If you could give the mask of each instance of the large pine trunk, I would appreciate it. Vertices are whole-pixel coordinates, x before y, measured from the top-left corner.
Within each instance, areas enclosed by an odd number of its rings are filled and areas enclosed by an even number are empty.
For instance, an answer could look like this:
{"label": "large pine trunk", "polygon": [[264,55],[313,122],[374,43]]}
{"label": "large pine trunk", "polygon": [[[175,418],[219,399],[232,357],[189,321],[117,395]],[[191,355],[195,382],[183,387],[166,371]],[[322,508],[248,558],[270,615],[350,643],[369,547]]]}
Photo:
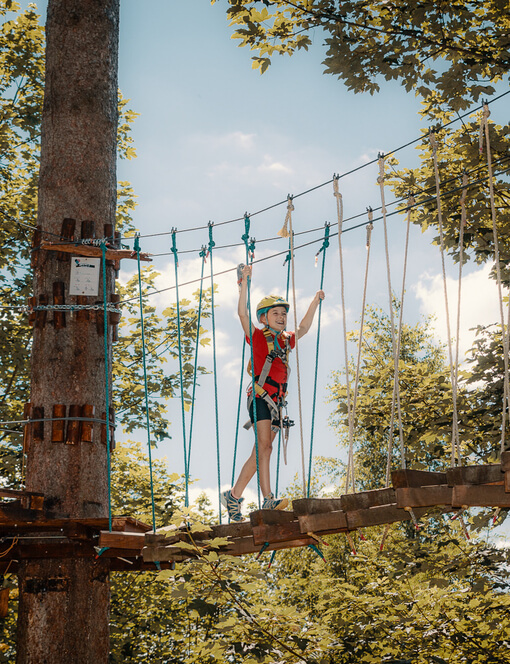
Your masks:
{"label": "large pine trunk", "polygon": [[[46,75],[42,128],[38,220],[43,239],[56,240],[61,235],[63,219],[76,219],[75,237],[91,237],[93,227],[97,239],[113,231],[116,202],[116,157],[119,0],[49,0],[46,30]],[[19,576],[18,663],[99,663],[108,661],[109,582],[107,561],[71,557],[20,561]],[[94,417],[99,419],[110,410],[106,401],[105,358],[105,333],[107,342],[108,372],[111,376],[111,325],[104,331],[102,323],[103,312],[65,312],[65,326],[61,313],[49,310],[45,318],[40,314],[34,330],[32,358],[31,401],[32,415],[52,418],[54,405],[66,406],[66,416],[73,405],[75,414],[90,415],[90,411],[79,410],[85,405],[94,406]],[[93,437],[67,435],[62,442],[55,442],[52,421],[45,421],[43,432],[33,424],[27,447],[26,490],[44,492],[47,505],[56,513],[67,515],[74,519],[108,516],[108,456],[99,423],[93,423]],[[34,294],[39,302],[55,303],[54,297],[64,295],[65,304],[77,303],[77,297],[69,295],[70,259],[51,251],[36,251],[34,274]],[[114,266],[108,264],[106,272],[108,302],[114,287]],[[81,299],[81,303],[94,304],[103,300],[102,277],[98,296]]]}

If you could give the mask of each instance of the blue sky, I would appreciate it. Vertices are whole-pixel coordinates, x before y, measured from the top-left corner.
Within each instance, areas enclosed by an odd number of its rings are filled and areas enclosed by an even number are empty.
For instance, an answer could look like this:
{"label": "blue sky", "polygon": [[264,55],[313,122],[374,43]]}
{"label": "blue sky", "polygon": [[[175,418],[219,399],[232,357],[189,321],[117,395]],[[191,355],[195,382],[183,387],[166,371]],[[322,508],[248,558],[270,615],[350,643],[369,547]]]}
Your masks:
{"label": "blue sky", "polygon": [[[332,76],[323,74],[324,50],[319,32],[310,51],[290,58],[277,58],[264,76],[251,69],[250,53],[231,39],[223,1],[211,6],[208,0],[121,0],[119,84],[132,109],[141,114],[132,128],[138,159],[119,163],[118,177],[131,182],[139,199],[134,218],[142,236],[178,228],[177,248],[194,253],[180,255],[180,282],[200,277],[199,249],[208,242],[207,223],[213,220],[216,246],[242,242],[243,223],[219,224],[263,209],[330,180],[334,173],[346,173],[418,137],[423,125],[418,115],[419,101],[398,84],[382,82],[379,95],[354,95]],[[232,272],[215,280],[219,287],[216,313],[222,486],[229,486],[239,385],[242,333],[236,314],[237,286]],[[343,365],[338,244],[334,237],[327,254],[323,316],[317,377],[318,386],[314,452],[320,455],[345,457],[327,423],[331,408],[326,402],[330,371]],[[420,315],[436,314],[438,339],[445,340],[440,256],[428,233],[412,228],[406,299],[406,321],[415,322]],[[216,447],[213,385],[211,377],[202,380],[197,399],[191,467],[197,488],[216,491]],[[463,311],[461,348],[470,347],[469,326],[497,320],[497,303],[484,271],[469,265],[466,271],[468,301]],[[343,235],[348,328],[352,329],[360,318],[366,232],[362,229]],[[346,218],[380,206],[376,164],[340,180]],[[337,223],[332,184],[294,201],[293,224],[295,232],[322,228],[325,222]],[[277,206],[267,213],[252,216],[251,233],[257,240],[256,259],[286,250],[286,241],[259,242],[274,237],[285,221],[286,205]],[[296,252],[297,318],[301,318],[319,285],[320,271],[313,266],[319,243]],[[382,223],[374,229],[367,302],[389,309]],[[309,446],[316,335],[315,327],[300,343],[304,422],[303,437],[307,456]],[[253,275],[254,301],[267,292],[284,292],[286,274],[280,257],[255,265]],[[159,446],[158,454],[167,457],[171,471],[184,470],[179,402],[169,403],[172,441]],[[402,218],[388,219],[393,291],[401,291],[405,225]],[[296,425],[291,434],[288,465],[281,470],[280,487],[287,485],[300,470],[300,436]],[[244,248],[215,249],[215,271],[233,268],[244,259]],[[154,257],[154,266],[163,273],[158,287],[174,286],[174,268],[170,256]],[[141,239],[142,250],[156,254],[170,252],[171,236]],[[295,366],[290,387],[289,407],[291,418],[298,421]],[[246,457],[253,443],[252,434],[242,430],[239,435],[239,456]],[[397,155],[403,166],[416,165],[417,151],[411,146]],[[493,120],[504,122],[505,100],[491,107]],[[170,290],[155,298],[160,307],[168,306],[175,294]],[[213,366],[209,349],[200,358],[201,363]],[[322,230],[303,236],[305,242],[322,237]],[[122,279],[132,274],[132,265],[123,264]],[[452,289],[457,269],[448,263]],[[44,17],[46,3],[38,3]]]}

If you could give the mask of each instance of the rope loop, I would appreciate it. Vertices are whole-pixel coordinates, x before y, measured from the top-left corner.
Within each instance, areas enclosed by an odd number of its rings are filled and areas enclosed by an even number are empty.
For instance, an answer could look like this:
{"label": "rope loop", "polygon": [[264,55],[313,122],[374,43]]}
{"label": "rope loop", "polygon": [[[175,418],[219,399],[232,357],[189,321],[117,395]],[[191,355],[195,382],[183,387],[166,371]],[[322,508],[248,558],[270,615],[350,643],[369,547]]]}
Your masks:
{"label": "rope loop", "polygon": [[177,230],[176,228],[172,228],[171,230],[172,242],[171,252],[174,254],[174,258],[176,262],[177,264],[178,262],[178,253],[176,245],[176,234]]}
{"label": "rope loop", "polygon": [[209,239],[209,253],[211,253],[214,246],[215,246],[215,242],[213,240],[213,236],[212,231],[214,224],[213,222],[209,221],[208,225]]}
{"label": "rope loop", "polygon": [[244,218],[245,228],[245,232],[241,238],[244,242],[247,247],[248,244],[250,229],[250,218],[247,212],[246,211]]}

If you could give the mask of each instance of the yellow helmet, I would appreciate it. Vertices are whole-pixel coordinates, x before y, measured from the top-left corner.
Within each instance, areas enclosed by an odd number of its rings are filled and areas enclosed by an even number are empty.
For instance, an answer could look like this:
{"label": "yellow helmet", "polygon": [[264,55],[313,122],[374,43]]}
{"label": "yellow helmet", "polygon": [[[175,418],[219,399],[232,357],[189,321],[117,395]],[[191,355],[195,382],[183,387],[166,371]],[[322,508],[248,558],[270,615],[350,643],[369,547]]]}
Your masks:
{"label": "yellow helmet", "polygon": [[261,316],[265,314],[272,308],[276,307],[281,306],[285,307],[286,311],[288,312],[290,306],[288,302],[283,298],[277,295],[272,294],[265,297],[258,303],[256,311],[257,319],[260,323]]}

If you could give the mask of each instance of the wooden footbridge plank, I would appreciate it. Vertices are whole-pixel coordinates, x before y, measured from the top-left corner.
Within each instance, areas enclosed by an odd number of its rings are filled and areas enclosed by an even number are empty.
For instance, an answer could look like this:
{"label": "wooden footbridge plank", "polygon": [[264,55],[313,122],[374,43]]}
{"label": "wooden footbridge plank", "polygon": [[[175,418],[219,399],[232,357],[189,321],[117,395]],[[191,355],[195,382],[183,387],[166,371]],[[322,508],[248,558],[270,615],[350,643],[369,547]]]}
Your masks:
{"label": "wooden footbridge plank", "polygon": [[441,506],[448,506],[452,505],[452,496],[453,488],[447,485],[432,485],[421,487],[403,487],[395,490],[397,508],[405,509],[407,507],[411,508]]}
{"label": "wooden footbridge plank", "polygon": [[500,507],[505,508],[510,507],[510,492],[506,492],[504,485],[492,485],[458,485],[453,488],[452,502],[453,506],[461,508],[470,506],[487,507]]}

